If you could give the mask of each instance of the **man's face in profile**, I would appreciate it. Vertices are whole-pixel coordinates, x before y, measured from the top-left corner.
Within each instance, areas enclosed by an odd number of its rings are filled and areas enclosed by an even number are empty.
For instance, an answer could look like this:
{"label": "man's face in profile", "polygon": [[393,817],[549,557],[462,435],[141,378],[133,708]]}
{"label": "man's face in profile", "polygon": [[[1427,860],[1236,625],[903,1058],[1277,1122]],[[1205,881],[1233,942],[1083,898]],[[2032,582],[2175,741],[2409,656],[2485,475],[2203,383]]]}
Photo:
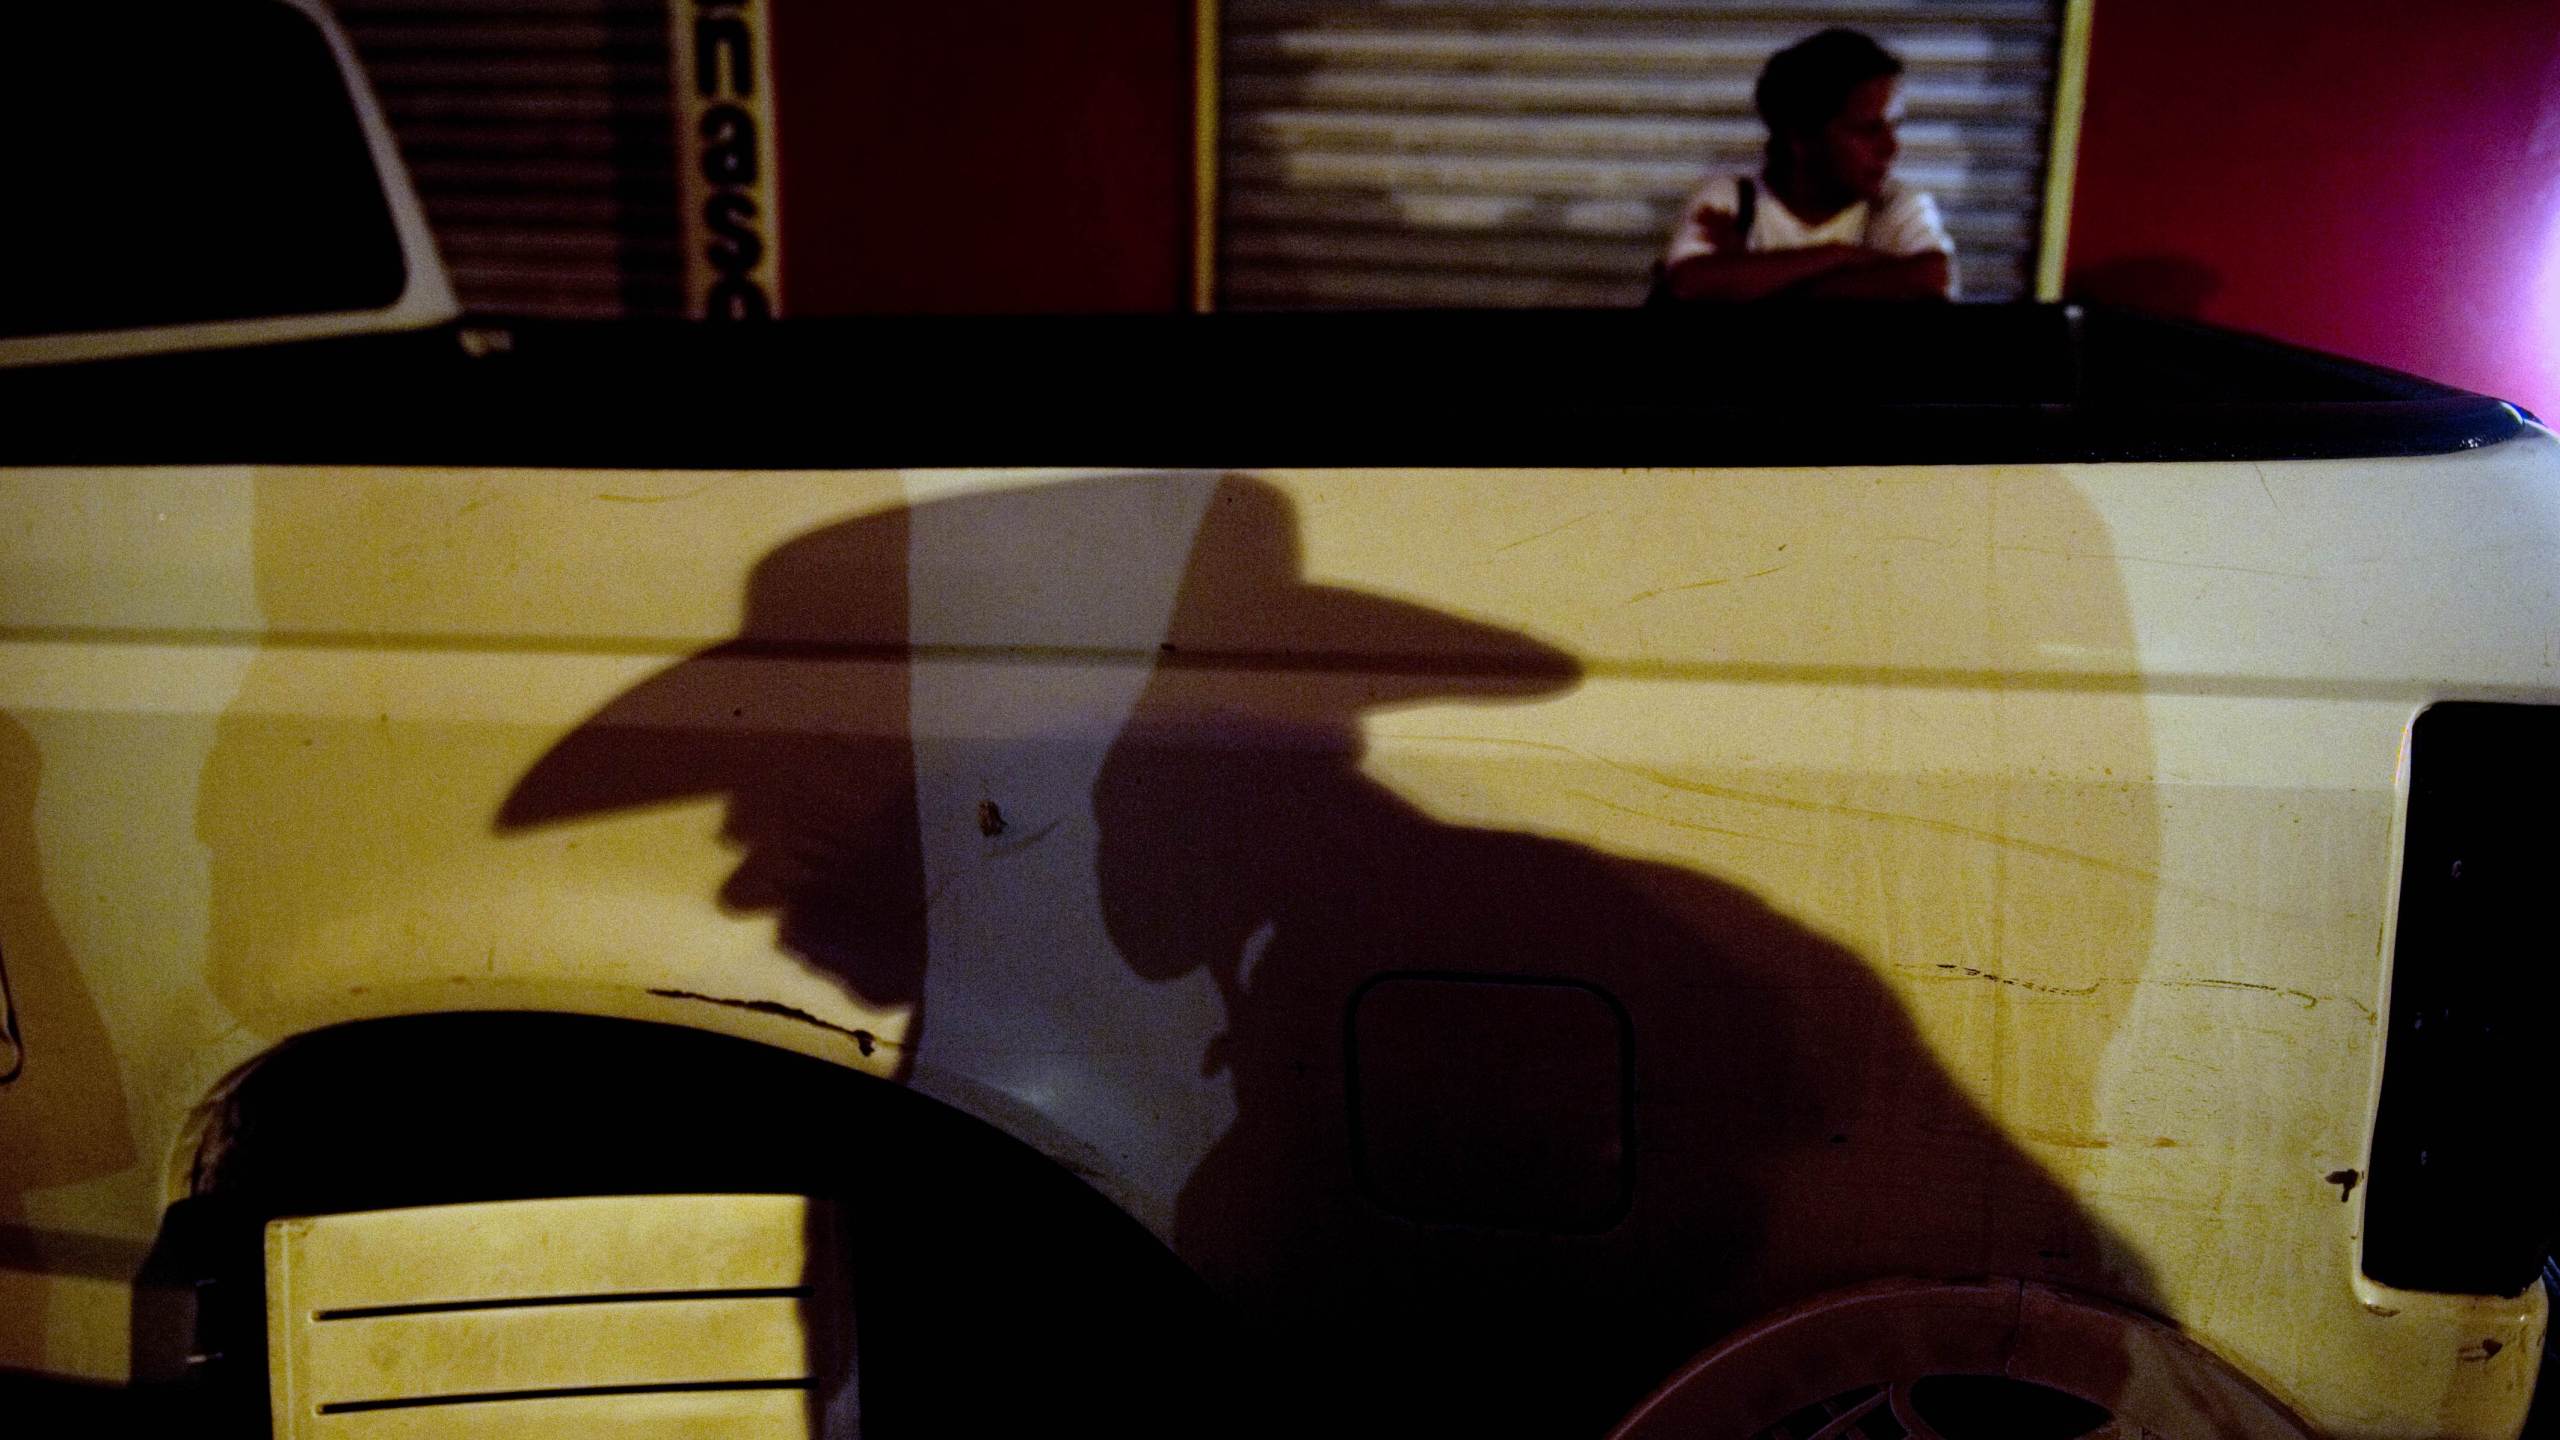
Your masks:
{"label": "man's face in profile", "polygon": [[862,1000],[877,1007],[910,1004],[921,999],[924,961],[922,864],[916,837],[912,751],[902,737],[873,744],[810,748],[794,756],[803,768],[760,777],[731,795],[722,837],[743,855],[717,898],[732,913],[774,915],[780,946],[843,982]]}
{"label": "man's face in profile", "polygon": [[1899,77],[1883,76],[1864,82],[1851,91],[1840,111],[1821,129],[1804,140],[1808,170],[1827,177],[1841,192],[1870,202],[1880,195],[1898,152],[1898,126],[1905,112]]}

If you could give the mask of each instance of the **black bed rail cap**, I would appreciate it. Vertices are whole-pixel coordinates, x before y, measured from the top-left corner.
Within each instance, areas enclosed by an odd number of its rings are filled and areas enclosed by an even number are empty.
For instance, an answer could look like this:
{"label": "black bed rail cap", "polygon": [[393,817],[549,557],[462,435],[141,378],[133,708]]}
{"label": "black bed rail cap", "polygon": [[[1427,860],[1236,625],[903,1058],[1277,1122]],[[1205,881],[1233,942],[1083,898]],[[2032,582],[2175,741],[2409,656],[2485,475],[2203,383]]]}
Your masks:
{"label": "black bed rail cap", "polygon": [[2403,374],[2201,324],[2059,305],[1832,306],[1654,311],[1245,313],[1203,316],[869,317],[740,325],[482,320],[423,334],[19,370],[0,377],[0,463],[289,463],[804,469],[963,466],[1265,467],[1269,466],[1672,467],[2256,460],[2440,454],[2499,443],[2529,423],[2514,406]]}

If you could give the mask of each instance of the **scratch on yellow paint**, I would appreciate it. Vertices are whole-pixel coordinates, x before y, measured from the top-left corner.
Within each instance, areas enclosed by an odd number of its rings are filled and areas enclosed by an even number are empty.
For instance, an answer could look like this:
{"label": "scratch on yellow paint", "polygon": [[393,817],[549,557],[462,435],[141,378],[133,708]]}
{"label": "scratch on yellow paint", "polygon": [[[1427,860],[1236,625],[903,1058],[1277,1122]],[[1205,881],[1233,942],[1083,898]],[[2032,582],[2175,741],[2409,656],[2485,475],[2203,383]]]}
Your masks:
{"label": "scratch on yellow paint", "polygon": [[2100,561],[2110,563],[2137,563],[2183,569],[2191,569],[2313,581],[2327,578],[2317,574],[2125,554],[2068,551],[2017,545],[2000,545],[1993,547],[1996,552],[2030,554],[2073,561]]}
{"label": "scratch on yellow paint", "polygon": [[2126,1142],[2114,1137],[2061,1131],[2035,1127],[2019,1127],[2016,1133],[2028,1139],[2041,1143],[2069,1149],[2098,1150],[2114,1148],[2122,1144],[2130,1144],[2140,1148],[2161,1149],[2178,1148],[2180,1142],[2169,1137],[2158,1136]]}
{"label": "scratch on yellow paint", "polygon": [[1617,804],[1585,791],[1567,790],[1567,795],[1605,809],[1680,829],[1808,850],[1817,850],[1822,848],[1814,844],[1684,821],[1657,813]]}
{"label": "scratch on yellow paint", "polygon": [[1714,587],[1745,580],[1760,578],[1792,568],[1792,562],[1738,575],[1709,578],[1687,583],[1646,590],[1631,597],[1626,603],[1632,605],[1667,594]]}
{"label": "scratch on yellow paint", "polygon": [[2211,978],[2195,979],[2100,977],[2081,987],[2065,987],[1998,973],[1979,967],[1939,961],[1930,965],[1900,964],[1893,967],[1906,973],[1941,978],[1977,979],[2002,986],[2061,996],[2090,996],[2109,984],[2178,989],[2210,989],[2257,993],[2285,997],[2306,1010],[2315,1009],[2323,999],[2342,1000],[2370,1018],[2374,1011],[2363,1003],[2337,996],[2323,997],[2301,989],[2259,982]]}
{"label": "scratch on yellow paint", "polygon": [[1722,799],[1799,811],[1920,827],[1928,831],[1981,841],[1995,846],[2077,864],[2151,883],[2160,881],[2158,873],[2081,852],[1945,820],[1834,803],[1750,791],[1682,778],[1588,752],[1578,752],[1586,759],[1672,789]]}
{"label": "scratch on yellow paint", "polygon": [[706,493],[714,487],[707,485],[679,493],[663,495],[647,495],[601,492],[595,497],[601,501],[625,504],[662,504],[692,499]]}
{"label": "scratch on yellow paint", "polygon": [[1596,517],[1605,512],[1593,509],[1557,526],[1528,535],[1496,547],[1492,553],[1499,554],[1554,536]]}

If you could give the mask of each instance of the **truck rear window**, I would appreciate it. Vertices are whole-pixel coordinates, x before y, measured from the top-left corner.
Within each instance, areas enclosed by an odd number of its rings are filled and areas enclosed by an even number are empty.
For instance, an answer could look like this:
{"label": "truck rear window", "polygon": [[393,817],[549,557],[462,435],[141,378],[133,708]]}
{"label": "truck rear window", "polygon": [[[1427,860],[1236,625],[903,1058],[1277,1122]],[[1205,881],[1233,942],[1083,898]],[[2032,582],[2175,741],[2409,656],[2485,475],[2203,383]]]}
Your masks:
{"label": "truck rear window", "polygon": [[325,35],[308,17],[284,4],[205,0],[200,3],[116,3],[27,9],[8,20],[11,81],[0,89],[0,123],[10,137],[12,221],[0,230],[0,336],[17,337],[377,309],[396,303],[406,285],[405,263],[358,115]]}

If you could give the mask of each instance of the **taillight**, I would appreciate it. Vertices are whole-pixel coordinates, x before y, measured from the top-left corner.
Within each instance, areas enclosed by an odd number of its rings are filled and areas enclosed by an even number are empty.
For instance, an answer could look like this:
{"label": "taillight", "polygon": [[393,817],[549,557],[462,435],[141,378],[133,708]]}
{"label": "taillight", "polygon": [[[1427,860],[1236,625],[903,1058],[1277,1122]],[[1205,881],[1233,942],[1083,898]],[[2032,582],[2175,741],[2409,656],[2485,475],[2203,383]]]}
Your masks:
{"label": "taillight", "polygon": [[2553,1072],[2547,1044],[2555,961],[2551,907],[2560,896],[2560,707],[2463,702],[2432,705],[2412,725],[2407,760],[2409,778],[2384,1070],[2369,1170],[2362,1263],[2365,1274],[2383,1284],[2414,1291],[2512,1295],[2532,1284],[2549,1248],[2560,1203],[2551,1190],[2554,1110],[2544,1105]]}

